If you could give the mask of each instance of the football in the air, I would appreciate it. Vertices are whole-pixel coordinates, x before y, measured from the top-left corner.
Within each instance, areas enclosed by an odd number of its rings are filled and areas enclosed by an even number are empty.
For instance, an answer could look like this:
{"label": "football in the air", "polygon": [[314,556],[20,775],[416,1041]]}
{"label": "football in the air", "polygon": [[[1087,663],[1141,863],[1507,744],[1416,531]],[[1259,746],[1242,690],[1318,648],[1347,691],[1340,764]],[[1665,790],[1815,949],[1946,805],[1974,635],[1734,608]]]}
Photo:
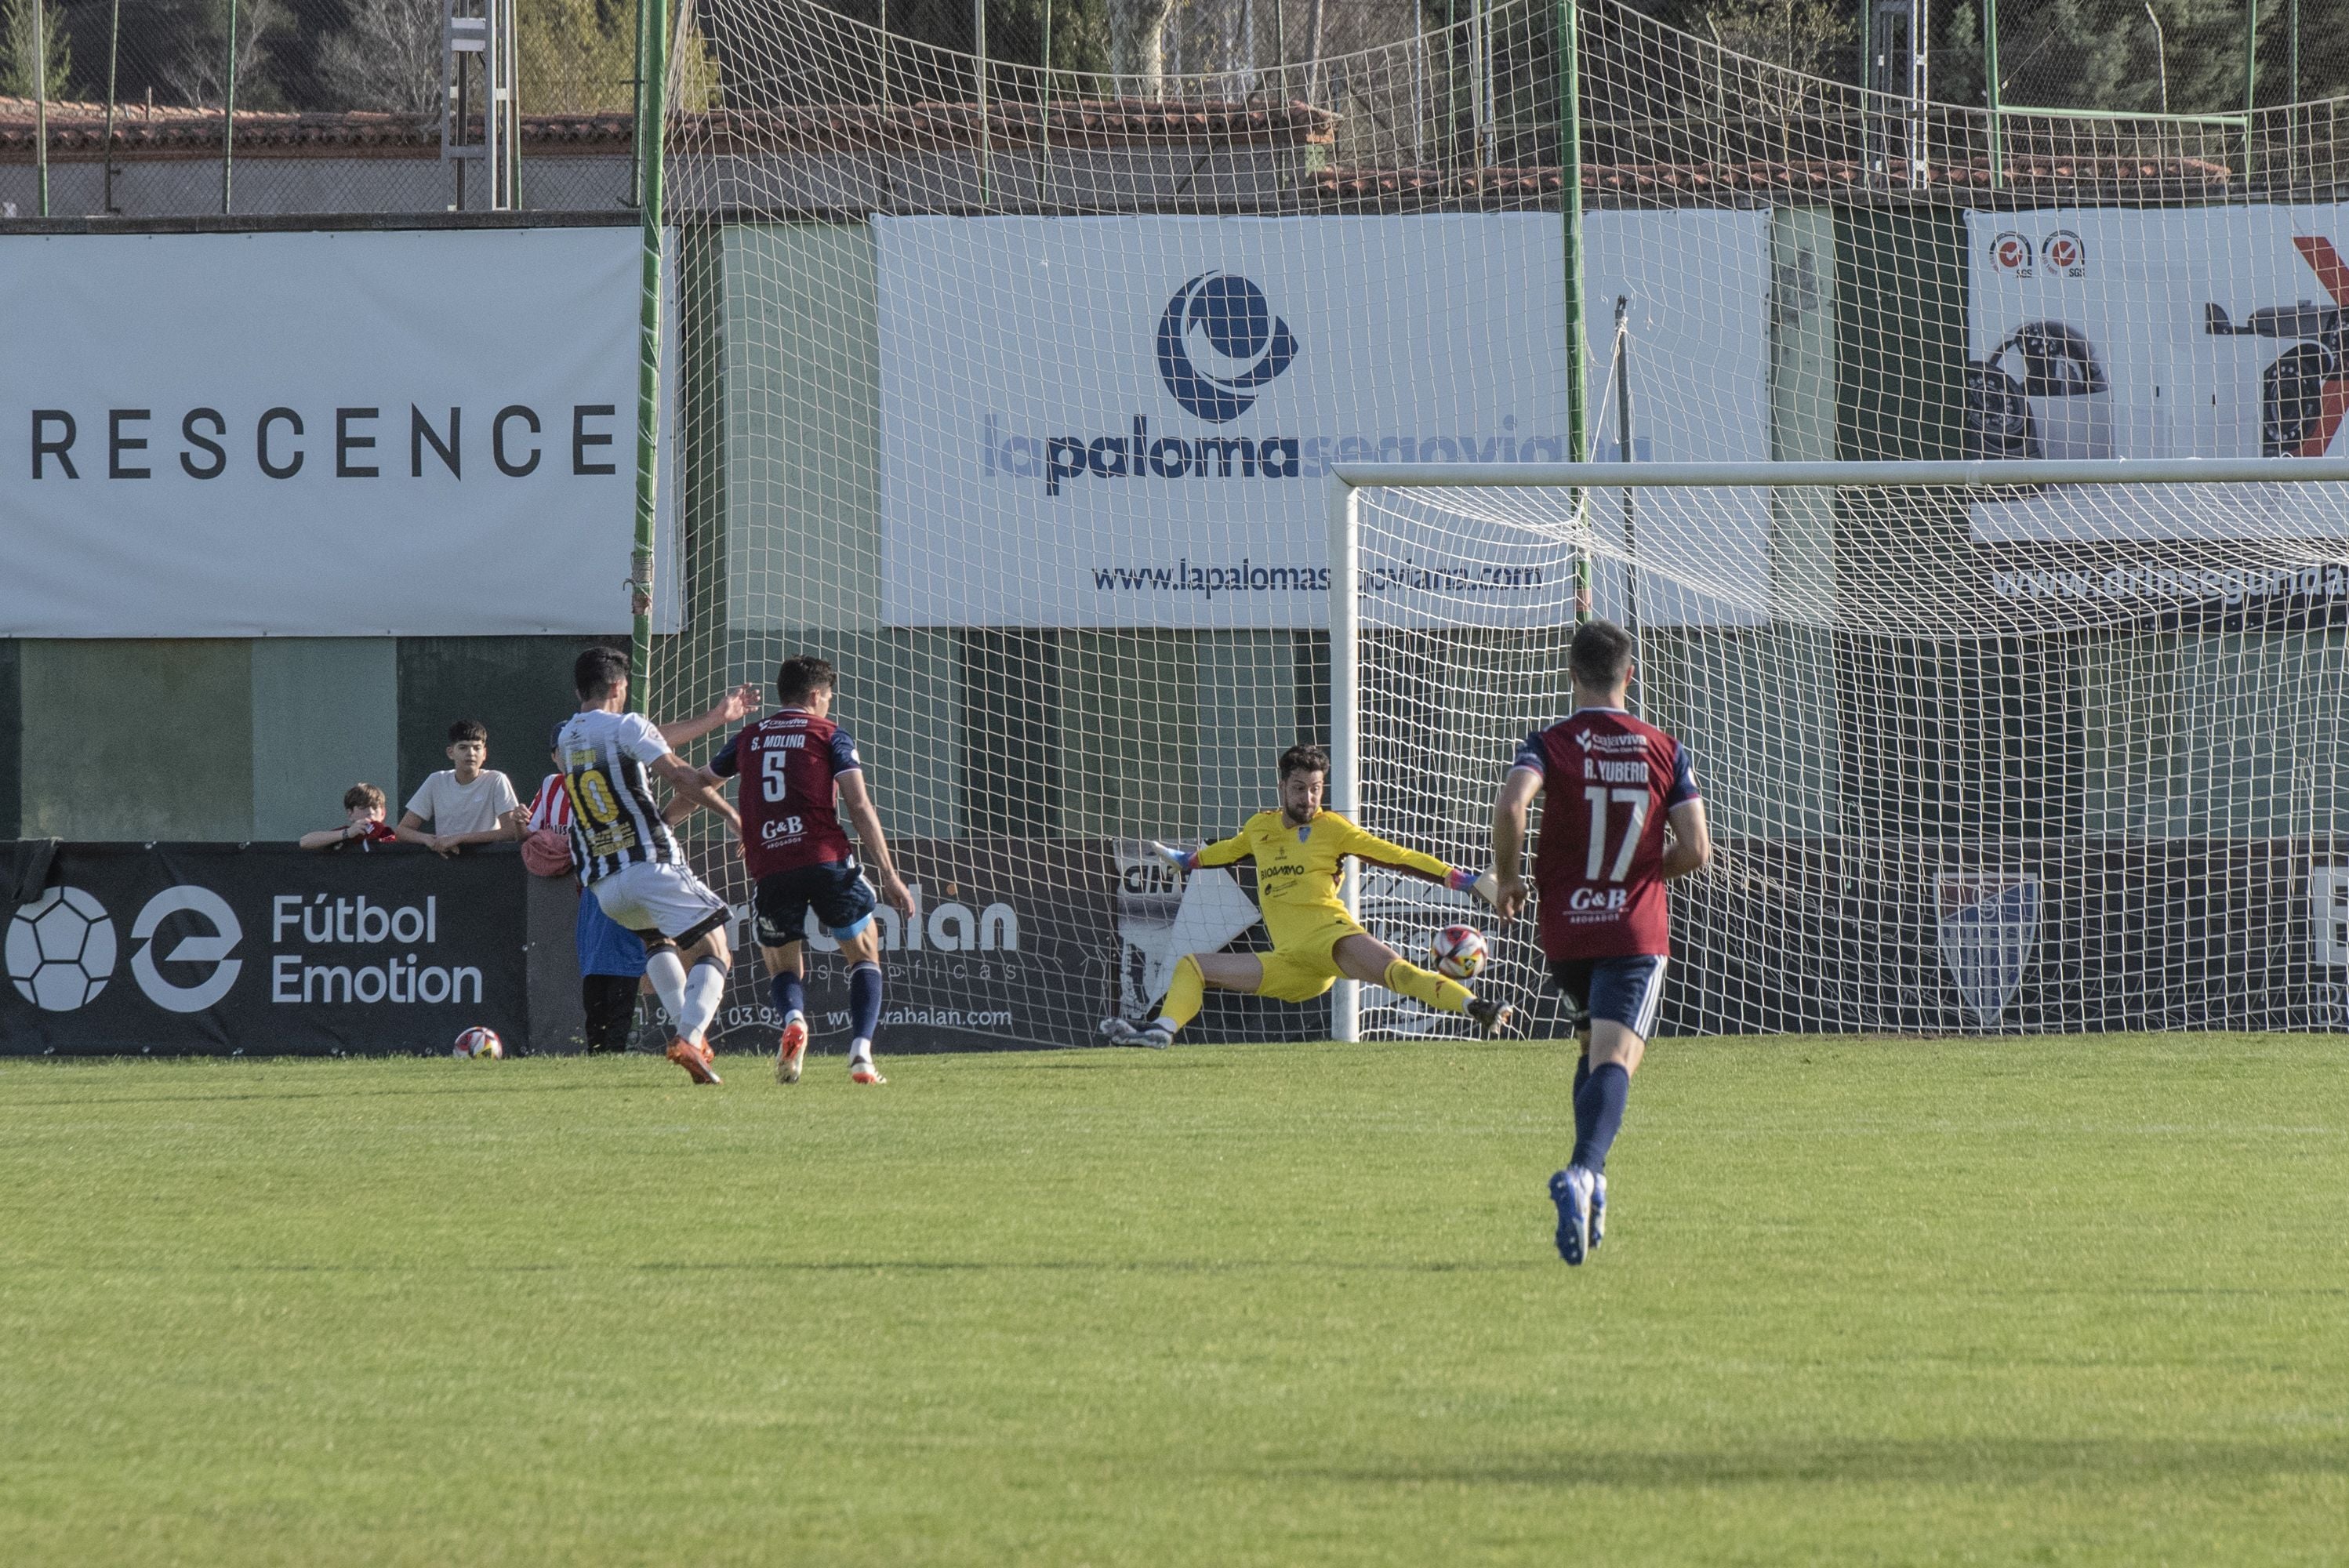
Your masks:
{"label": "football in the air", "polygon": [[1436,934],[1431,944],[1430,955],[1433,967],[1442,974],[1455,980],[1466,981],[1483,967],[1487,956],[1487,944],[1482,934],[1471,927],[1455,924],[1445,927]]}
{"label": "football in the air", "polygon": [[464,1030],[457,1038],[452,1050],[454,1056],[460,1058],[479,1057],[502,1058],[504,1053],[502,1039],[494,1030],[478,1026]]}

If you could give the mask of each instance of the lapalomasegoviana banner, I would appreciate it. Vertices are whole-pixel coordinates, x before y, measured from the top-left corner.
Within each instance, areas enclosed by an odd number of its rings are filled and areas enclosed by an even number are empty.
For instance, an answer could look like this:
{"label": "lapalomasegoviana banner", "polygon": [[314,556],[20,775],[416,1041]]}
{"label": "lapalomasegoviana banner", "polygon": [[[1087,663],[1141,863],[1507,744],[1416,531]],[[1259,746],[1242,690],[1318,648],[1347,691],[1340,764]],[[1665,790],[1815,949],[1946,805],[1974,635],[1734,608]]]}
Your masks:
{"label": "lapalomasegoviana banner", "polygon": [[13,236],[0,242],[0,336],[7,359],[0,410],[0,632],[42,637],[580,634],[625,632],[634,511],[641,235],[633,226],[504,231]]}
{"label": "lapalomasegoviana banner", "polygon": [[[1327,624],[1326,476],[1338,461],[1554,461],[1567,458],[1563,241],[1556,217],[1528,213],[1361,218],[876,219],[880,317],[884,619],[908,625],[1305,627]],[[1594,389],[1609,374],[1608,321],[1619,296],[1630,313],[1637,397],[1654,409],[1705,407],[1709,417],[1635,428],[1634,456],[1660,459],[1767,458],[1770,217],[1764,211],[1594,212],[1587,230]],[[1769,498],[1745,493],[1642,499],[1643,562],[1667,574],[1682,554],[1767,603]],[[1554,616],[1560,586],[1498,531],[1453,552],[1418,551],[1392,578],[1473,593],[1495,622]],[[1744,618],[1722,606],[1658,601],[1650,621]]]}

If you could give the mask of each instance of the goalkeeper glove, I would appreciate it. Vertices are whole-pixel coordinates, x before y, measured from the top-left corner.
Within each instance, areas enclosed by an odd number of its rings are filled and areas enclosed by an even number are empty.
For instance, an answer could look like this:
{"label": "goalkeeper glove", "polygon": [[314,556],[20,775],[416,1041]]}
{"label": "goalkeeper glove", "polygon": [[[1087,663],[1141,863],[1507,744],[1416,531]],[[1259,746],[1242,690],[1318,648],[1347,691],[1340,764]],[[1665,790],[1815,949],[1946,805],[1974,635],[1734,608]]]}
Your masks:
{"label": "goalkeeper glove", "polygon": [[1197,851],[1180,851],[1155,841],[1150,841],[1150,848],[1158,857],[1177,872],[1186,874],[1196,868]]}

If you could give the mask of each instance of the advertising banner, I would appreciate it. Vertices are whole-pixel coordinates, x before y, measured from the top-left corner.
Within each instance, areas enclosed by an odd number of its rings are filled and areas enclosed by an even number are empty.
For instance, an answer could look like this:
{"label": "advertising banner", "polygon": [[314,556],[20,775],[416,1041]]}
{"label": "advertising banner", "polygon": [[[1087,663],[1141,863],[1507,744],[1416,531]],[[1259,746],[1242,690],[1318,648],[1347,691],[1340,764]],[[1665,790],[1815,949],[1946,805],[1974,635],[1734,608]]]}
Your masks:
{"label": "advertising banner", "polygon": [[[2339,432],[2349,406],[2349,362],[2344,359],[2343,313],[2349,291],[2349,206],[2268,206],[2174,210],[2074,209],[1969,213],[1970,303],[1966,426],[1969,456],[1994,459],[2318,457],[2349,450]],[[1971,522],[1977,540],[2268,540],[2349,538],[2349,486],[2070,487],[1975,501]]]}
{"label": "advertising banner", "polygon": [[18,1054],[284,1054],[446,1052],[460,1032],[476,1025],[492,1027],[512,1047],[527,1039],[525,879],[514,853],[471,853],[446,860],[425,851],[318,854],[279,846],[120,843],[62,845],[40,897],[10,912],[0,932],[0,1052]]}
{"label": "advertising banner", "polygon": [[626,631],[633,513],[641,242],[634,227],[525,230],[152,235],[16,235],[0,242],[0,336],[9,357],[0,410],[0,634],[40,637],[591,634]]}
{"label": "advertising banner", "polygon": [[[896,625],[1314,627],[1327,624],[1326,473],[1335,461],[1557,461],[1567,452],[1562,234],[1554,214],[1346,218],[877,218],[884,619]],[[1769,456],[1767,211],[1593,212],[1587,230],[1594,389],[1607,380],[1614,302],[1627,301],[1641,406],[1719,410],[1722,416],[1635,431],[1635,458],[1757,459]],[[1492,529],[1455,561],[1438,543],[1384,564],[1397,618],[1410,619],[1409,584],[1473,598],[1495,621],[1554,615],[1561,589],[1545,567],[1555,545],[1533,532]],[[1643,557],[1667,572],[1678,553],[1702,562],[1707,582],[1753,584],[1752,603],[1768,603],[1768,496],[1758,493],[1642,500]],[[1721,618],[1721,611],[1676,601],[1649,619]]]}

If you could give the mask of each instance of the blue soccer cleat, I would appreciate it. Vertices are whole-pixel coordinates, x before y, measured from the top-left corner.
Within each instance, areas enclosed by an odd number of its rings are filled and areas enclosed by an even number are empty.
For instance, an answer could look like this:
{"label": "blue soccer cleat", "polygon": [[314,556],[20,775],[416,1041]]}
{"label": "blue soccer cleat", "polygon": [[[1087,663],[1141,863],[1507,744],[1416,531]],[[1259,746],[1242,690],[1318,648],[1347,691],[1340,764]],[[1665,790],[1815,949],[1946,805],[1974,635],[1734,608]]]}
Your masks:
{"label": "blue soccer cleat", "polygon": [[1549,1182],[1549,1193],[1557,1210],[1557,1245],[1560,1257],[1570,1265],[1578,1265],[1584,1261],[1588,1248],[1592,1174],[1578,1167],[1571,1167],[1555,1173]]}
{"label": "blue soccer cleat", "polygon": [[1587,1251],[1594,1253],[1601,1245],[1607,1199],[1605,1176],[1600,1173],[1594,1175],[1588,1213]]}

